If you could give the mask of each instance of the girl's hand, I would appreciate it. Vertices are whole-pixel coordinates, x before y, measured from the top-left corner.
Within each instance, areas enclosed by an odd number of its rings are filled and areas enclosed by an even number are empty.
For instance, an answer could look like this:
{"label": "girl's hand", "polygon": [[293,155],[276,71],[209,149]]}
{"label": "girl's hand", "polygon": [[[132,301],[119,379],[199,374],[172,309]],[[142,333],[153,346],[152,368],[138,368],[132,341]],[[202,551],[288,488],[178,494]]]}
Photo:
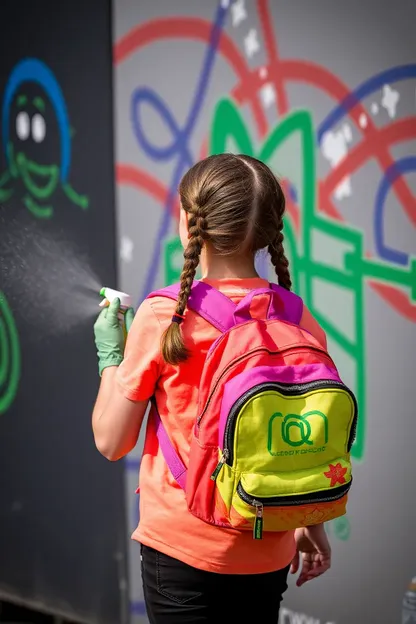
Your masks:
{"label": "girl's hand", "polygon": [[297,552],[291,566],[291,573],[294,574],[299,570],[301,555],[302,557],[302,568],[300,574],[296,583],[298,587],[302,586],[305,582],[309,581],[325,573],[331,567],[331,550],[324,526],[325,525],[322,524],[304,528],[300,528],[295,531],[295,536]]}
{"label": "girl's hand", "polygon": [[[123,359],[126,333],[118,317],[120,306],[120,299],[114,299],[108,307],[104,308],[98,317],[95,323],[94,328],[95,341],[99,363],[99,374],[101,375],[104,369],[111,366],[119,366]],[[129,308],[125,314],[125,323],[126,331],[128,332],[132,323],[134,316],[133,308]]]}

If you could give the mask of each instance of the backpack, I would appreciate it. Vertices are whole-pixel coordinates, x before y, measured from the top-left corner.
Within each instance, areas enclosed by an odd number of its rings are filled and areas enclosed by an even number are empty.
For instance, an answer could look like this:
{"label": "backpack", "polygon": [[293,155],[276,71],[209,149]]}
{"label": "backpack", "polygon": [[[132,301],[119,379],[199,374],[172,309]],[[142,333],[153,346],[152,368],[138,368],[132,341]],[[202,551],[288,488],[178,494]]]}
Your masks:
{"label": "backpack", "polygon": [[[152,411],[161,450],[173,476],[184,492],[190,512],[205,522],[223,527],[253,531],[254,539],[261,539],[264,531],[285,531],[329,521],[346,513],[347,495],[352,483],[350,451],[355,437],[357,418],[357,404],[353,393],[340,379],[336,366],[326,350],[309,332],[299,327],[304,305],[301,298],[275,284],[251,291],[237,304],[208,284],[194,281],[187,306],[222,332],[207,353],[200,382],[198,405],[190,451],[189,464],[186,468],[169,439],[153,400]],[[270,297],[266,319],[255,319],[250,316],[250,306],[254,297],[266,294]],[[162,296],[177,300],[179,284],[151,293],[149,297]]]}

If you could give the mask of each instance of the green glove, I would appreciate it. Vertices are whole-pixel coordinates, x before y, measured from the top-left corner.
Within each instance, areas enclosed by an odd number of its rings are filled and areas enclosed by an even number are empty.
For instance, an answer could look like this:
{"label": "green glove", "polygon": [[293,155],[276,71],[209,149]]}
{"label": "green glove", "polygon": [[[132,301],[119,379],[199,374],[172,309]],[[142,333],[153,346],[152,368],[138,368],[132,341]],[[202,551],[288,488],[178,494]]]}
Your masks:
{"label": "green glove", "polygon": [[99,364],[99,375],[107,367],[120,365],[123,359],[126,338],[126,334],[130,329],[134,316],[134,311],[131,307],[126,311],[124,317],[125,329],[118,317],[120,306],[120,300],[117,298],[112,301],[110,305],[102,310],[95,323],[94,328],[95,341]]}

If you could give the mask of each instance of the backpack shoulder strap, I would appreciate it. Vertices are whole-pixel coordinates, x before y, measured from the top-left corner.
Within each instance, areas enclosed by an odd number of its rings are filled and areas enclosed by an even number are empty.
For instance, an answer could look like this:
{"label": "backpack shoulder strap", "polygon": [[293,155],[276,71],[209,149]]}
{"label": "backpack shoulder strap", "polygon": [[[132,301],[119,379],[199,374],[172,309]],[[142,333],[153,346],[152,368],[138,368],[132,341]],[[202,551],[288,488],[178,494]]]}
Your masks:
{"label": "backpack shoulder strap", "polygon": [[297,295],[291,291],[289,291],[282,287],[276,284],[271,283],[269,288],[278,294],[283,303],[284,309],[284,319],[294,324],[299,325],[302,317],[303,311],[303,300]]}
{"label": "backpack shoulder strap", "polygon": [[180,487],[185,491],[186,483],[187,470],[169,438],[166,430],[162,422],[154,399],[153,399],[150,413],[150,417],[154,419],[154,424],[161,452],[172,475]]}
{"label": "backpack shoulder strap", "polygon": [[[223,333],[235,325],[234,317],[234,313],[236,306],[228,297],[216,289],[206,283],[194,280],[187,306],[206,320]],[[180,284],[175,284],[148,294],[148,298],[159,296],[177,300],[180,289]]]}
{"label": "backpack shoulder strap", "polygon": [[[235,324],[234,313],[236,306],[230,299],[211,286],[202,282],[194,281],[187,306],[197,313],[220,331],[224,333]],[[186,478],[187,470],[174,447],[161,420],[154,399],[151,412],[155,427],[161,451],[173,477],[183,490],[186,486]],[[159,296],[166,297],[176,301],[180,290],[180,284],[175,284],[150,293],[147,298],[151,298]]]}
{"label": "backpack shoulder strap", "polygon": [[242,323],[251,319],[250,306],[254,297],[261,295],[269,295],[269,303],[266,318],[272,320],[280,320],[287,321],[296,325],[300,323],[303,311],[303,303],[302,299],[293,293],[276,284],[269,284],[269,286],[252,290],[237,304],[234,315],[235,323]]}

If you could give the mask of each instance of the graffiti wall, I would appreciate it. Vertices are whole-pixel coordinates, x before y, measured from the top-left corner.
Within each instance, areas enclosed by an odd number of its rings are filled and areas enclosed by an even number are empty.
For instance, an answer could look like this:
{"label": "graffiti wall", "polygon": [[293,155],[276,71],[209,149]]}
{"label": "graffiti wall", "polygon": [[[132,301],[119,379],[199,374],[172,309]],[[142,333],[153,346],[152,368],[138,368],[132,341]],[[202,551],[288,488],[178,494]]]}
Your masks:
{"label": "graffiti wall", "polygon": [[[269,164],[284,183],[288,206],[285,233],[294,285],[327,333],[330,349],[345,381],[354,388],[359,401],[360,415],[357,439],[353,449],[356,479],[347,516],[328,525],[333,547],[333,569],[325,577],[299,590],[292,583],[281,616],[281,624],[296,622],[331,624],[402,621],[402,599],[416,569],[416,546],[408,495],[414,488],[415,463],[412,440],[416,435],[412,393],[416,360],[416,176],[416,66],[414,55],[411,0],[392,4],[354,0],[343,6],[323,0],[289,2],[260,0],[182,1],[132,4],[124,0],[114,0],[114,50],[116,170],[121,286],[140,301],[153,288],[177,280],[183,263],[177,233],[177,186],[182,175],[196,160],[211,153],[231,151],[254,155]],[[144,617],[137,545],[131,544],[131,608],[134,622]],[[128,532],[137,522],[136,488],[140,457],[139,449],[126,462],[127,498],[130,510]],[[266,259],[259,258],[259,272],[273,277]]]}

